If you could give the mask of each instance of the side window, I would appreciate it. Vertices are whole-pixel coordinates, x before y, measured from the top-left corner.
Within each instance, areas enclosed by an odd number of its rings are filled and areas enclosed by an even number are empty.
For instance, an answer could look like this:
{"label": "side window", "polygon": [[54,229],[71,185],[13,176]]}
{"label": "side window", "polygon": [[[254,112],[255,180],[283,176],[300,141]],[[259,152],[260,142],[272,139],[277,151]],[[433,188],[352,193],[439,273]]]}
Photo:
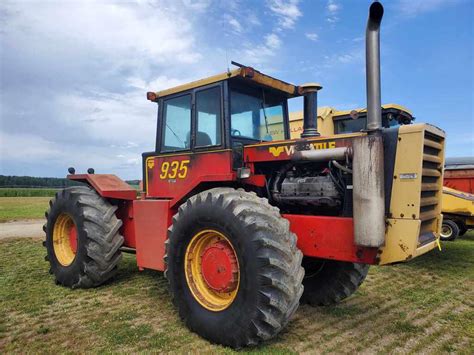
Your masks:
{"label": "side window", "polygon": [[162,151],[168,151],[185,150],[190,148],[191,115],[191,95],[186,95],[164,101],[164,109],[163,114],[164,118]]}
{"label": "side window", "polygon": [[214,87],[206,90],[198,91],[195,96],[196,104],[197,129],[196,134],[196,147],[201,147],[217,145],[221,144],[221,91],[220,87]]}

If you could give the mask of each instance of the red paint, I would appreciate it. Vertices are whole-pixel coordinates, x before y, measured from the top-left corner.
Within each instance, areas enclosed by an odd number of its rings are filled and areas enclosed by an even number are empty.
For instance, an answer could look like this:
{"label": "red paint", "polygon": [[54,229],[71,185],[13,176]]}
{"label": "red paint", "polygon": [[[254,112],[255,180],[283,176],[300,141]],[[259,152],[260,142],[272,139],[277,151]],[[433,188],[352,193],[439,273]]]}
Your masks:
{"label": "red paint", "polygon": [[[264,175],[251,175],[250,177],[246,179],[242,179],[242,183],[255,186],[261,187],[265,187],[266,185],[266,176]],[[252,166],[253,168],[253,164],[251,164]]]}
{"label": "red paint", "polygon": [[67,178],[71,180],[77,181],[84,182],[88,184],[94,188],[102,197],[126,200],[132,200],[136,199],[137,194],[136,190],[122,180],[116,176],[112,174],[78,174],[76,175],[68,175]]}
{"label": "red paint", "polygon": [[297,236],[298,240],[297,244],[299,248],[305,256],[320,258],[371,264],[375,264],[378,249],[374,248],[360,247],[354,244],[353,222],[352,218],[338,217],[317,216],[295,215],[285,214],[282,216],[290,221],[290,228]]}
{"label": "red paint", "polygon": [[[153,197],[166,198],[171,200],[170,207],[178,203],[195,189],[202,183],[211,182],[230,182],[236,180],[235,173],[232,168],[232,151],[210,152],[198,154],[188,154],[169,156],[158,156],[146,159],[153,167],[151,168],[147,167],[146,186],[147,198]],[[183,178],[179,177],[180,170],[176,173],[176,178],[170,179],[163,172],[163,163],[170,164],[174,162],[182,163],[184,161],[190,161],[186,165],[187,172]],[[184,170],[182,171],[184,176]]]}
{"label": "red paint", "polygon": [[445,170],[444,175],[444,183],[443,181],[444,186],[469,193],[474,194],[474,169],[467,169],[465,170]]}
{"label": "red paint", "polygon": [[73,225],[70,230],[69,233],[69,240],[72,251],[73,251],[75,255],[77,251],[77,229],[75,225]]}
{"label": "red paint", "polygon": [[164,269],[165,242],[167,238],[167,229],[171,222],[171,214],[170,205],[168,200],[153,200],[137,200],[133,201],[133,217],[135,228],[136,250],[137,264],[140,269],[151,269],[163,271]]}
{"label": "red paint", "polygon": [[298,139],[282,141],[277,141],[269,143],[264,143],[257,145],[248,147],[244,147],[244,161],[248,163],[257,162],[265,162],[290,160],[293,153],[296,149],[296,145],[309,145],[314,149],[327,149],[337,147],[346,147],[352,145],[352,140],[347,138],[337,138],[335,137],[330,139],[323,137],[317,137],[319,138],[307,139]]}
{"label": "red paint", "polygon": [[237,277],[238,267],[235,255],[232,249],[228,243],[224,241],[219,241],[207,247],[203,252],[201,258],[201,264],[202,274],[205,281],[210,288],[218,292],[229,292],[235,289],[237,282]]}
{"label": "red paint", "polygon": [[136,248],[136,240],[135,225],[134,216],[133,201],[128,200],[124,200],[119,202],[118,207],[116,214],[117,218],[121,219],[123,223],[120,232],[124,238],[124,246],[132,248]]}

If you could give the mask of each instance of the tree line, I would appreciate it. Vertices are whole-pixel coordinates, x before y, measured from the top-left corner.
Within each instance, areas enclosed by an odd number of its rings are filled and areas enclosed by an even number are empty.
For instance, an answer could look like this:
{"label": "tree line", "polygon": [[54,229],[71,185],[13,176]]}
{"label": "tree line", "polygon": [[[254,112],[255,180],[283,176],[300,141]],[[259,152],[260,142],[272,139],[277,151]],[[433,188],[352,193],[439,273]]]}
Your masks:
{"label": "tree line", "polygon": [[[80,183],[64,178],[39,177],[23,176],[16,176],[0,175],[0,187],[5,188],[61,188],[80,185]],[[133,185],[138,185],[140,180],[128,180],[127,183]]]}

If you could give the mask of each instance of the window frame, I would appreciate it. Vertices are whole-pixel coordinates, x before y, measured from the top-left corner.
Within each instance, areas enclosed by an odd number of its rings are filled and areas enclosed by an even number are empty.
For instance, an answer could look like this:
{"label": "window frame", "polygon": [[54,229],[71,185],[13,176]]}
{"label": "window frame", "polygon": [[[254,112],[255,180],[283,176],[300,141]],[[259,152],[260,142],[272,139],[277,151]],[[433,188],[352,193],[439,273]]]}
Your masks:
{"label": "window frame", "polygon": [[[175,153],[184,152],[190,151],[192,147],[190,143],[190,148],[179,149],[173,150],[165,150],[165,135],[166,131],[165,126],[165,116],[164,118],[165,110],[165,105],[167,101],[181,97],[190,95],[190,133],[193,129],[193,122],[192,124],[193,116],[193,108],[194,104],[193,95],[189,92],[179,93],[179,94],[167,97],[161,100],[160,106],[161,110],[161,132],[159,149],[157,149],[160,153],[167,154]],[[192,137],[191,142],[192,144]]]}
{"label": "window frame", "polygon": [[[240,92],[245,94],[247,86],[245,85],[240,85],[236,81],[228,85],[227,92],[228,105],[227,109],[228,111],[228,115],[226,118],[229,128],[227,132],[230,146],[234,141],[241,142],[245,145],[257,144],[261,142],[268,143],[278,141],[262,141],[243,136],[241,137],[236,136],[232,136],[230,131],[231,123],[232,90],[240,91]],[[284,136],[284,140],[290,140],[290,127],[288,107],[288,98],[283,95],[280,95],[282,100],[283,122]],[[267,88],[258,86],[259,90],[261,88],[272,95],[276,94],[274,90]]]}
{"label": "window frame", "polygon": [[[212,150],[223,148],[226,140],[224,131],[225,121],[225,116],[223,99],[224,97],[223,86],[221,82],[216,84],[212,84],[194,89],[192,97],[193,97],[192,124],[192,151],[196,152]],[[220,110],[220,143],[213,145],[197,147],[196,144],[196,137],[198,120],[197,103],[196,97],[198,92],[209,90],[217,87],[219,88],[220,102],[219,100]]]}
{"label": "window frame", "polygon": [[[224,101],[227,94],[224,85],[227,81],[224,81],[207,85],[178,93],[161,98],[158,101],[158,119],[155,150],[157,154],[163,155],[172,154],[181,154],[217,150],[228,146],[228,138],[226,134],[228,109],[226,108],[228,104]],[[189,148],[177,150],[164,150],[165,119],[164,115],[165,111],[164,108],[166,101],[190,94],[191,98],[191,126],[190,130],[191,134],[190,138],[191,140]],[[196,147],[197,118],[196,99],[196,94],[199,92],[214,88],[215,87],[220,87],[220,118],[221,140],[220,144],[210,146]]]}

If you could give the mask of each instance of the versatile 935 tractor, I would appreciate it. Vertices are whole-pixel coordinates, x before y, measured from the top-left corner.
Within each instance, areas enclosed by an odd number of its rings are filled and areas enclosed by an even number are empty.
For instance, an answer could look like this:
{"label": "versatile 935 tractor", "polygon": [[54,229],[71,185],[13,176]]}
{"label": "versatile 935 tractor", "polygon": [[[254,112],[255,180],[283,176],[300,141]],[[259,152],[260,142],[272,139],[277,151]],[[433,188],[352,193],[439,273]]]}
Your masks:
{"label": "versatile 935 tractor", "polygon": [[[235,347],[252,345],[273,337],[286,325],[301,301],[314,305],[327,305],[338,302],[352,294],[365,279],[370,265],[383,265],[409,260],[434,248],[438,241],[441,222],[439,201],[442,187],[444,135],[441,130],[426,124],[411,125],[409,129],[382,128],[380,96],[379,28],[383,13],[383,6],[376,1],[370,7],[367,31],[367,54],[368,114],[366,131],[320,137],[316,123],[318,83],[296,86],[271,77],[249,67],[240,66],[235,70],[160,92],[147,93],[148,99],[158,104],[157,150],[143,154],[143,190],[137,199],[135,191],[114,175],[71,173],[68,178],[85,184],[60,191],[51,202],[45,227],[47,256],[57,283],[70,287],[95,287],[114,276],[123,251],[135,251],[138,268],[164,271],[179,314],[191,330],[214,342]],[[290,139],[287,99],[304,95],[304,126],[300,139]]]}

